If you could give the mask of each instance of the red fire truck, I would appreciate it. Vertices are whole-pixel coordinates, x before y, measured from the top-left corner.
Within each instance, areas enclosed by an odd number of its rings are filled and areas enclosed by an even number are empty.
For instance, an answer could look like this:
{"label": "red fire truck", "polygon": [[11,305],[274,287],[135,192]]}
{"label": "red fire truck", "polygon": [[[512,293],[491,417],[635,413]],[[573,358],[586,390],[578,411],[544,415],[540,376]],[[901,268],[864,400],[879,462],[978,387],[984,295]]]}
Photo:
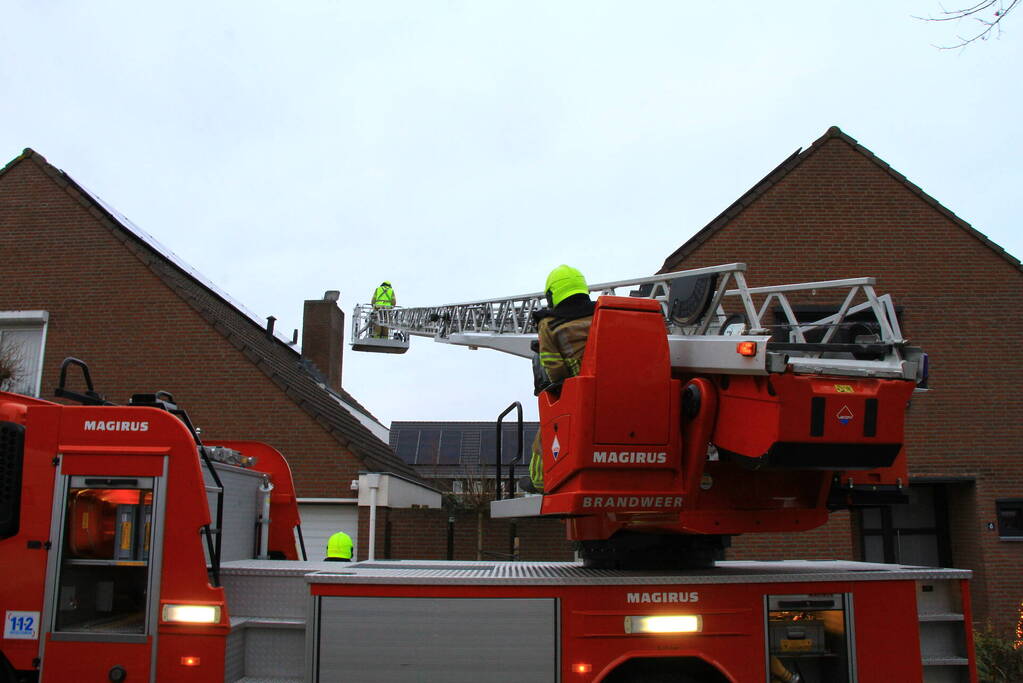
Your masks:
{"label": "red fire truck", "polygon": [[[779,341],[760,324],[752,303],[736,324],[722,303],[739,268],[712,271],[714,283],[654,281],[642,297],[601,297],[581,373],[540,403],[548,494],[495,500],[494,516],[551,515],[566,518],[570,537],[580,542],[580,563],[371,561],[342,565],[305,560],[291,471],[280,452],[252,441],[203,443],[185,414],[166,393],[136,395],[128,406],[108,406],[93,389],[71,392],[62,373],[58,394],[83,404],[66,405],[0,392],[0,609],[4,614],[0,681],[563,681],[812,682],[975,681],[967,571],[838,561],[724,562],[714,558],[732,534],[807,529],[823,523],[830,508],[895,500],[906,480],[901,446],[904,403],[923,376],[924,356],[901,341],[892,306],[868,290],[868,308],[883,315],[881,330],[838,341],[832,335],[856,306],[849,297],[815,341],[810,324],[797,319],[796,341]],[[390,311],[379,322],[398,336],[376,341],[383,349],[435,326],[438,341],[519,349],[529,305],[519,301],[507,316],[475,304],[476,319],[460,310]],[[626,371],[620,354],[647,359],[648,369]],[[704,299],[697,314],[677,302]],[[737,291],[757,295],[739,279]]]}
{"label": "red fire truck", "polygon": [[67,360],[62,371],[60,395],[84,401],[84,406],[65,406],[0,391],[0,565],[4,579],[0,592],[4,618],[0,679],[60,681],[109,680],[182,680],[184,667],[194,667],[220,681],[230,623],[220,571],[225,558],[271,556],[297,560],[293,530],[299,523],[290,469],[279,451],[255,442],[202,442],[168,394],[136,395],[129,406],[108,406],[91,388],[83,395],[64,389]]}

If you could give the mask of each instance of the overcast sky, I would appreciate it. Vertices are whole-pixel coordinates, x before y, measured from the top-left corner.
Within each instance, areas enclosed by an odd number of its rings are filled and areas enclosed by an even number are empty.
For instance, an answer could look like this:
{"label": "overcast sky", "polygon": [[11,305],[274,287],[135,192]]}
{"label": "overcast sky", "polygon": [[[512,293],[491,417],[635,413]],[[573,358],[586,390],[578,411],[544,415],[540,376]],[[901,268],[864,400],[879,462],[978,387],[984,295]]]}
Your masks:
{"label": "overcast sky", "polygon": [[[941,12],[938,0],[773,3],[448,1],[366,2],[307,0],[154,3],[56,0],[1,0],[0,5],[0,166],[30,146],[113,206],[260,317],[275,315],[279,331],[301,328],[302,301],[338,288],[346,315],[384,279],[393,281],[400,305],[431,305],[539,291],[550,267],[568,261],[596,282],[651,275],[673,251],[797,148],[808,146],[832,125],[838,126],[1016,257],[1023,256],[1016,192],[1023,181],[1023,134],[1019,123],[1023,14],[1008,16],[1002,36],[959,51],[936,50],[973,27],[921,22],[913,17]],[[404,357],[345,352],[343,385],[381,420],[491,420],[514,399],[535,419],[529,362],[490,351],[469,351],[416,338]]]}

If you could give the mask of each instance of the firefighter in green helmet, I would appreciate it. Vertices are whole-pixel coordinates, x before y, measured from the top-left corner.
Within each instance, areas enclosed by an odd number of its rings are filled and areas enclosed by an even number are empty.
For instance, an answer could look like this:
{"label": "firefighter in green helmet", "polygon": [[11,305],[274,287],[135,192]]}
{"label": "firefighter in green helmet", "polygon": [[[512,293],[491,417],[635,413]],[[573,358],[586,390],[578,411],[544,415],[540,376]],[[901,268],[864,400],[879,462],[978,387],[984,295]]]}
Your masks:
{"label": "firefighter in green helmet", "polygon": [[338,531],[329,537],[327,547],[327,551],[325,561],[340,562],[350,562],[353,557],[353,542],[350,536],[346,532]]}
{"label": "firefighter in green helmet", "polygon": [[[539,341],[538,347],[539,359],[534,385],[537,394],[545,390],[559,390],[563,381],[578,374],[589,332],[595,305],[589,297],[589,289],[584,277],[580,271],[568,265],[560,265],[551,271],[547,278],[544,291],[548,307],[536,313]],[[529,492],[543,493],[543,467],[541,435],[539,430],[532,446],[529,478],[520,481],[520,486]]]}

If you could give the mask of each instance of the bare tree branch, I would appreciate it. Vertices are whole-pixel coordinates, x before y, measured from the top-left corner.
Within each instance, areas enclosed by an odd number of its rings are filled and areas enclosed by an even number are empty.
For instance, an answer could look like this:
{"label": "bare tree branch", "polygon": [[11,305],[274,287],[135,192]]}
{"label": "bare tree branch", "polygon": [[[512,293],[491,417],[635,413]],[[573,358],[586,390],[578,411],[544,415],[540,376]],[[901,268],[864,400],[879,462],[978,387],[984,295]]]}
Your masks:
{"label": "bare tree branch", "polygon": [[0,340],[0,390],[10,390],[20,381],[25,370],[25,359],[23,349],[18,345]]}
{"label": "bare tree branch", "polygon": [[1000,37],[1002,29],[1001,23],[1005,16],[1022,0],[982,0],[971,6],[947,11],[943,7],[939,16],[913,17],[922,21],[941,22],[972,20],[971,25],[978,29],[971,35],[957,35],[958,44],[950,45],[936,45],[937,49],[948,50],[963,48],[976,41],[985,41],[992,37]]}
{"label": "bare tree branch", "polygon": [[450,511],[461,512],[470,512],[475,514],[477,523],[476,536],[476,560],[483,560],[484,533],[485,521],[489,516],[489,503],[495,499],[496,490],[494,478],[485,476],[484,466],[479,464],[474,467],[467,465],[461,493],[446,494],[446,506]]}

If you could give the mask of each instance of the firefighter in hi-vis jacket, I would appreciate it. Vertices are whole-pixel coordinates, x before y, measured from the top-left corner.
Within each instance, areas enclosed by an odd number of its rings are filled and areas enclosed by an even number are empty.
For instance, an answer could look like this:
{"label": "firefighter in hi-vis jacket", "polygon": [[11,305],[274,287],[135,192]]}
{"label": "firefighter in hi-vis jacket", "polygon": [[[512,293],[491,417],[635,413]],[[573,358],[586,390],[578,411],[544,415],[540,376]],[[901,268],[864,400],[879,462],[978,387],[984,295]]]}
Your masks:
{"label": "firefighter in hi-vis jacket", "polygon": [[[396,297],[390,281],[384,281],[375,289],[371,303],[375,310],[386,308],[393,308],[396,304]],[[389,329],[380,325],[374,325],[374,336],[378,338],[387,338],[389,335]]]}
{"label": "firefighter in hi-vis jacket", "polygon": [[[543,391],[559,391],[562,381],[578,374],[589,332],[595,305],[589,297],[589,290],[584,277],[580,271],[567,265],[559,265],[548,275],[544,290],[549,307],[533,314],[537,320],[539,342],[538,346],[539,364],[534,363],[534,386],[536,395]],[[541,435],[538,431],[532,447],[529,478],[520,481],[520,486],[529,493],[543,493],[543,469]]]}

